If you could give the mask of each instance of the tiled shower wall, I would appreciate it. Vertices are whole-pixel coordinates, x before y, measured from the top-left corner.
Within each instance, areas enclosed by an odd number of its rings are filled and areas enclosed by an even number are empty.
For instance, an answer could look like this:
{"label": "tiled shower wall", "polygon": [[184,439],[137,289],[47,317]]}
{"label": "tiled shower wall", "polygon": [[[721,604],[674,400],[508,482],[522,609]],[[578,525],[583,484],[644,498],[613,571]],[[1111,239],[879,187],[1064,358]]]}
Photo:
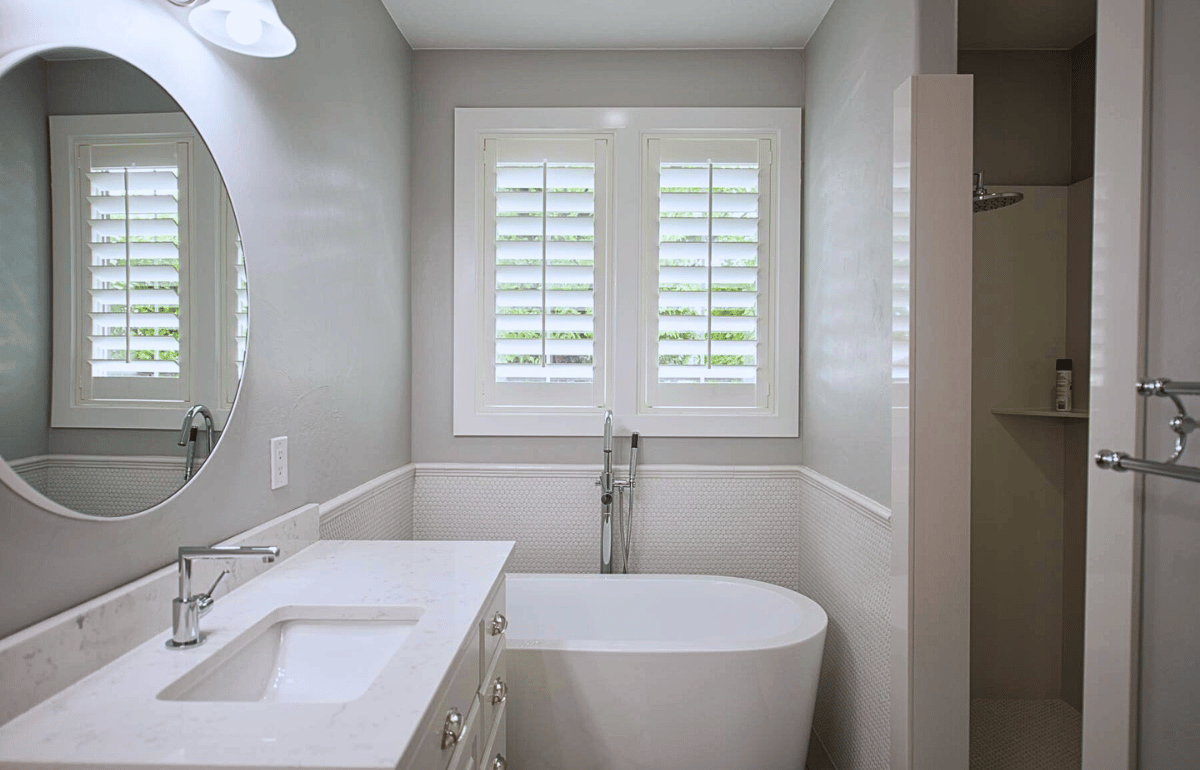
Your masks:
{"label": "tiled shower wall", "polygon": [[[814,728],[831,759],[841,770],[885,770],[889,755],[889,590],[891,533],[888,509],[804,467],[725,467],[647,466],[640,472],[631,551],[631,571],[643,573],[700,573],[752,578],[795,589],[817,601],[830,615]],[[418,464],[394,471],[321,506],[321,538],[504,539],[518,542],[510,569],[517,572],[592,572],[599,568],[599,519],[596,468],[588,466],[530,466]]]}

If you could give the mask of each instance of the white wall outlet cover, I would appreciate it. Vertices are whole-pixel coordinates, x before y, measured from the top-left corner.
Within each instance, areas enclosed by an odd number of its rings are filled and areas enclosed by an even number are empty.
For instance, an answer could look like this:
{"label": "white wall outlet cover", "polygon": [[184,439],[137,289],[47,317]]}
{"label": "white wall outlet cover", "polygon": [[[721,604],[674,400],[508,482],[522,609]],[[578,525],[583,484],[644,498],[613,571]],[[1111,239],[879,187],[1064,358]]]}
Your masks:
{"label": "white wall outlet cover", "polygon": [[271,438],[271,490],[277,489],[288,485],[288,461],[287,436]]}

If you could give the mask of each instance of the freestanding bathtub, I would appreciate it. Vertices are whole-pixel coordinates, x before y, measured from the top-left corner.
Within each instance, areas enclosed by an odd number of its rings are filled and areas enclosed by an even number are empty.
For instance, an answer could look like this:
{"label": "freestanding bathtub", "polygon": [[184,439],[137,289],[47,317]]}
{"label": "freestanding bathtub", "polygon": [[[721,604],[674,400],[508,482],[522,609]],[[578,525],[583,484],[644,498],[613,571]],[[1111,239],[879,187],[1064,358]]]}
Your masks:
{"label": "freestanding bathtub", "polygon": [[524,770],[801,770],[805,763],[827,623],[826,613],[813,600],[789,590],[756,581],[722,577],[657,575],[552,575],[510,574],[507,579],[508,649],[508,755],[510,766]]}

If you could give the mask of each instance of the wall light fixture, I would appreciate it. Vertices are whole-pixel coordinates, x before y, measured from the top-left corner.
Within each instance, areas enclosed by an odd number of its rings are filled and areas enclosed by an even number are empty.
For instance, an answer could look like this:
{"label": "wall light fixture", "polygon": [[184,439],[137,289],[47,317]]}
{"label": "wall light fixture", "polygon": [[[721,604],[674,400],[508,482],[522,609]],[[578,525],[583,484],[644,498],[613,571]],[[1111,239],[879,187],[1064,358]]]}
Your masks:
{"label": "wall light fixture", "polygon": [[258,57],[280,57],[290,55],[296,48],[296,38],[282,21],[272,0],[210,0],[202,4],[195,0],[168,0],[178,6],[193,7],[188,18],[190,24],[197,34],[214,44],[235,52]]}

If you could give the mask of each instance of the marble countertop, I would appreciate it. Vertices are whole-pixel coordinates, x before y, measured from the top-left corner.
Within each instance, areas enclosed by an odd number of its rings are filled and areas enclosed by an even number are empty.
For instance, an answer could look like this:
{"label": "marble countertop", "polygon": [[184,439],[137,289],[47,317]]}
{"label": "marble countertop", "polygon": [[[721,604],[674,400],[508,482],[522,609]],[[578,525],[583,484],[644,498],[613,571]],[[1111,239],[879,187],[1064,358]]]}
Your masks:
{"label": "marble countertop", "polygon": [[[493,586],[504,571],[514,545],[509,542],[321,541],[220,600],[200,622],[208,642],[190,651],[165,649],[167,630],[0,728],[0,768],[54,767],[155,768],[396,768],[431,706],[454,659],[470,635]],[[398,653],[390,660],[362,697],[347,703],[195,702],[158,700],[158,694],[196,666],[209,659],[279,606],[423,607],[425,611]]]}

